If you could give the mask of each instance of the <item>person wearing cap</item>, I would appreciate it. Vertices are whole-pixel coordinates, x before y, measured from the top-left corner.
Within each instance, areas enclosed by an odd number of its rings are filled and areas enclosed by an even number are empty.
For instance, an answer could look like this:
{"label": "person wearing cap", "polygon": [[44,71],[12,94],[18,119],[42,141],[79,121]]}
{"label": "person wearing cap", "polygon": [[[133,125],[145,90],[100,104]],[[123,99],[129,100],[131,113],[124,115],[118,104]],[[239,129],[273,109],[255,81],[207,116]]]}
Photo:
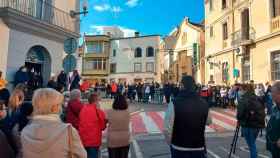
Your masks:
{"label": "person wearing cap", "polygon": [[177,96],[169,105],[168,110],[165,117],[165,128],[164,132],[168,139],[166,140],[169,142],[171,150],[171,158],[206,158],[205,133],[205,129],[208,119],[208,115],[209,107],[206,101],[199,96],[196,89],[196,85],[194,79],[190,76],[183,76],[181,83],[179,92]]}

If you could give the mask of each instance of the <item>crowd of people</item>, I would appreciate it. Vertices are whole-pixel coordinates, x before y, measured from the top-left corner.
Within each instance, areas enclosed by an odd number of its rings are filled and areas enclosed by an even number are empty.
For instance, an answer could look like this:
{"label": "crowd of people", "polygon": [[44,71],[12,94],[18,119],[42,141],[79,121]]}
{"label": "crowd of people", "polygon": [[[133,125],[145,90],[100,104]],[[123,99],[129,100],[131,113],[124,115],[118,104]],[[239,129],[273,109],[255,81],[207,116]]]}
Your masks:
{"label": "crowd of people", "polygon": [[[162,85],[157,83],[145,84],[139,83],[134,85],[118,84],[114,82],[110,84],[99,86],[92,86],[88,81],[84,80],[81,85],[79,84],[80,76],[76,71],[70,78],[69,91],[70,89],[69,99],[65,98],[64,91],[67,85],[58,80],[64,80],[66,76],[59,76],[50,80],[47,88],[37,88],[33,93],[30,101],[28,97],[28,83],[25,82],[17,84],[11,94],[6,88],[7,82],[2,78],[2,74],[0,71],[0,155],[6,158],[35,158],[39,157],[46,158],[50,157],[57,158],[65,157],[94,158],[99,157],[102,143],[103,131],[107,128],[106,142],[108,153],[110,158],[127,158],[130,146],[130,132],[129,128],[130,116],[128,108],[129,104],[126,100],[142,102],[161,103],[165,102],[169,105],[165,117],[165,127],[164,132],[170,147],[172,158],[206,158],[207,150],[206,146],[205,131],[206,125],[211,124],[211,116],[209,113],[209,107],[214,106],[219,106],[224,107],[231,106],[237,108],[237,115],[238,125],[242,128],[241,132],[249,148],[251,158],[257,158],[257,151],[256,140],[261,130],[266,128],[267,148],[271,153],[273,158],[280,158],[280,82],[276,82],[273,86],[267,84],[265,88],[260,85],[248,84],[236,84],[230,88],[222,87],[198,86],[191,76],[183,76],[180,87],[169,83]],[[103,111],[100,107],[101,96],[98,90],[105,91],[106,97],[114,99],[111,110]],[[84,96],[91,87],[95,90]],[[266,122],[266,115],[269,115],[269,121]],[[85,102],[81,99],[85,97],[88,101]],[[216,92],[220,94],[217,100],[216,96]]]}

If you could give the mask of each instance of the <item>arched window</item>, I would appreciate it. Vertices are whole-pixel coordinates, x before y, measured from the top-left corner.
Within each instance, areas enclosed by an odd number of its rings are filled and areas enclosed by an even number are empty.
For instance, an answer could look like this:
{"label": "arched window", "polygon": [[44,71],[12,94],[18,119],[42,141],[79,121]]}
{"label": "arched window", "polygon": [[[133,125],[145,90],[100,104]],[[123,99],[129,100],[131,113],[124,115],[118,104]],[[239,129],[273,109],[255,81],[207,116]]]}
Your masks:
{"label": "arched window", "polygon": [[148,47],[147,49],[146,56],[149,57],[153,57],[154,55],[154,48],[152,47]]}
{"label": "arched window", "polygon": [[135,49],[135,58],[143,57],[142,56],[142,49],[139,47]]}

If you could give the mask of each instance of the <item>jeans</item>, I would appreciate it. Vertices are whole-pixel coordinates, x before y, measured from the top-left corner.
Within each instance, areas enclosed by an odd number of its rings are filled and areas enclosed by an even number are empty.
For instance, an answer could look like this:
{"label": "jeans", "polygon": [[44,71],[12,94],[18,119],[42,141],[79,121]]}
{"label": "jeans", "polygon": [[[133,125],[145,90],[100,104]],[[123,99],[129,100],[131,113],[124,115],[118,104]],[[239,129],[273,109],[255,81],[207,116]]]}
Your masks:
{"label": "jeans", "polygon": [[86,148],[87,156],[89,158],[98,158],[98,156],[99,148],[95,147],[86,147],[85,150]]}
{"label": "jeans", "polygon": [[255,128],[242,128],[242,133],[245,139],[250,151],[250,158],[257,158],[257,153],[256,140],[258,136],[258,134],[260,130]]}
{"label": "jeans", "polygon": [[171,158],[207,158],[205,151],[181,151],[177,150],[172,147],[171,148]]}

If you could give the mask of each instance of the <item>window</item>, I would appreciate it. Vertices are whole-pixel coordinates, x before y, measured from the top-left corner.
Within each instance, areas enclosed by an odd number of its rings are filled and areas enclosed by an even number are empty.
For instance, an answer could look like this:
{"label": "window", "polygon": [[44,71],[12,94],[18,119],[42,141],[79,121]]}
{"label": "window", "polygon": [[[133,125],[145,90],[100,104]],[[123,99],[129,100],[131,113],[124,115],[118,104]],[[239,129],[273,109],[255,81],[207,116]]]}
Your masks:
{"label": "window", "polygon": [[142,72],[142,64],[140,63],[135,63],[134,66],[134,72]]}
{"label": "window", "polygon": [[228,29],[227,22],[223,24],[223,40],[227,40],[228,38]]}
{"label": "window", "polygon": [[249,56],[245,56],[243,59],[242,68],[242,78],[244,82],[246,81],[250,81],[250,60]]}
{"label": "window", "polygon": [[210,69],[211,71],[214,67],[214,66],[213,62],[210,62]]}
{"label": "window", "polygon": [[280,0],[272,0],[272,16],[275,17],[280,16]]}
{"label": "window", "polygon": [[142,56],[142,49],[139,47],[135,49],[135,58],[143,57]]}
{"label": "window", "polygon": [[278,51],[273,53],[272,54],[272,60],[271,64],[272,62],[272,68],[271,66],[272,72],[272,80],[280,80],[280,51]]}
{"label": "window", "polygon": [[113,49],[113,57],[116,57],[116,49]]}
{"label": "window", "polygon": [[214,31],[213,33],[214,29],[213,31],[213,26],[210,26],[210,31],[209,31],[211,39],[214,35]]}
{"label": "window", "polygon": [[112,63],[111,65],[110,63],[110,73],[116,73],[116,65],[117,67],[116,63]]}
{"label": "window", "polygon": [[242,27],[241,26],[241,31],[242,39],[244,40],[248,40],[250,35],[250,31],[249,16],[249,9],[247,8],[248,9],[244,9],[241,14],[241,21],[242,19],[241,23]]}
{"label": "window", "polygon": [[102,53],[103,51],[103,43],[101,42],[86,42],[87,52],[88,53]]}
{"label": "window", "polygon": [[154,55],[154,48],[152,47],[148,47],[147,49],[146,56],[149,57],[153,57]]}
{"label": "window", "polygon": [[154,72],[154,63],[153,62],[150,62],[146,63],[146,72]]}
{"label": "window", "polygon": [[222,0],[222,9],[226,9],[227,7],[227,0]]}
{"label": "window", "polygon": [[85,61],[84,68],[87,70],[106,70],[106,59],[92,59],[94,60],[89,60]]}
{"label": "window", "polygon": [[209,0],[209,10],[212,11],[213,9],[213,0]]}

